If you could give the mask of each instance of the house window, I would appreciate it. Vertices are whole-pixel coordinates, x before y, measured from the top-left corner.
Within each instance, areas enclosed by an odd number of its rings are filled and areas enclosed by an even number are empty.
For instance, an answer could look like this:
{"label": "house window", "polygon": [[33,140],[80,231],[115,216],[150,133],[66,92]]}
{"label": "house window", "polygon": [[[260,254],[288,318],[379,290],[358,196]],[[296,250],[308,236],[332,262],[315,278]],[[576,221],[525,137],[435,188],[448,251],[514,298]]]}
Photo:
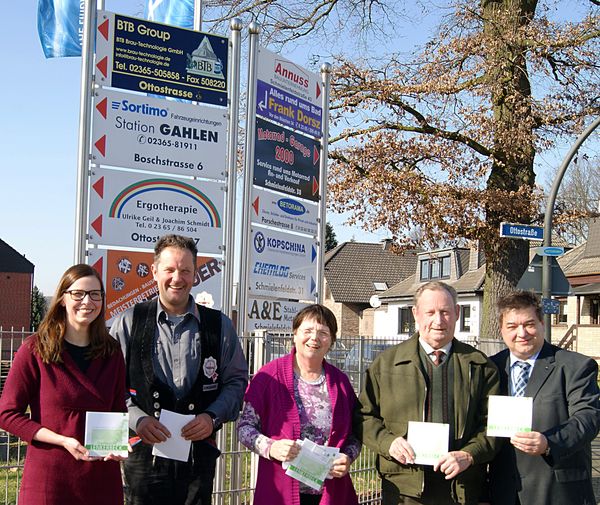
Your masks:
{"label": "house window", "polygon": [[398,312],[398,334],[410,334],[414,333],[415,329],[415,323],[411,307],[401,307]]}
{"label": "house window", "polygon": [[471,316],[470,318],[471,306],[469,305],[460,305],[460,332],[471,332]]}
{"label": "house window", "polygon": [[567,322],[567,300],[559,300],[559,313],[555,315],[555,324],[566,324]]}
{"label": "house window", "polygon": [[427,280],[430,278],[429,267],[429,263],[430,263],[429,259],[425,259],[420,261],[420,280],[422,281]]}
{"label": "house window", "polygon": [[450,277],[451,266],[450,255],[440,257],[425,259],[420,261],[420,280],[423,281],[439,279],[446,279]]}
{"label": "house window", "polygon": [[590,322],[595,325],[599,324],[599,315],[600,311],[599,310],[600,300],[596,298],[595,299],[591,299],[591,303],[590,310],[591,321]]}
{"label": "house window", "polygon": [[448,255],[441,258],[440,257],[441,263],[441,277],[444,278],[450,278],[451,268],[450,256]]}
{"label": "house window", "polygon": [[384,291],[388,289],[388,286],[386,282],[373,282],[374,288],[377,291]]}

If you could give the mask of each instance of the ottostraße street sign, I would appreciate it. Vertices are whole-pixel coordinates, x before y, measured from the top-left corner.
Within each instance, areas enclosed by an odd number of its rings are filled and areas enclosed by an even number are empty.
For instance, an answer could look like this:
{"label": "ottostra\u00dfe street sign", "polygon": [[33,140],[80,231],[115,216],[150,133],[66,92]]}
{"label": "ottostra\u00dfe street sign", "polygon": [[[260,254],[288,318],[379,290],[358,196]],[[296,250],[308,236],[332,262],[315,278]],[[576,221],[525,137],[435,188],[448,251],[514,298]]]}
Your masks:
{"label": "ottostra\u00dfe street sign", "polygon": [[500,236],[508,238],[518,238],[528,240],[542,240],[543,238],[544,231],[543,227],[523,224],[519,224],[502,222],[500,225]]}

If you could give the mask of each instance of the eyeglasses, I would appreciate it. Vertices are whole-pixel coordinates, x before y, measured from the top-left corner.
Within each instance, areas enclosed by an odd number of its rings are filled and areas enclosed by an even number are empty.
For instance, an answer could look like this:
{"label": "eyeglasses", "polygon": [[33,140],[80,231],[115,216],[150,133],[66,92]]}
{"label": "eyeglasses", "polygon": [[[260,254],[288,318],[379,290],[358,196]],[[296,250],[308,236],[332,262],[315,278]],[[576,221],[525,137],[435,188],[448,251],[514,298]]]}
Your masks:
{"label": "eyeglasses", "polygon": [[101,290],[92,290],[88,291],[84,290],[69,290],[64,292],[70,295],[72,300],[77,301],[82,301],[88,294],[92,301],[102,301],[105,293]]}
{"label": "eyeglasses", "polygon": [[329,331],[323,331],[325,330],[317,331],[313,328],[306,328],[308,329],[304,329],[302,333],[306,337],[310,337],[314,334],[318,338],[322,340],[327,340],[331,338],[331,335]]}

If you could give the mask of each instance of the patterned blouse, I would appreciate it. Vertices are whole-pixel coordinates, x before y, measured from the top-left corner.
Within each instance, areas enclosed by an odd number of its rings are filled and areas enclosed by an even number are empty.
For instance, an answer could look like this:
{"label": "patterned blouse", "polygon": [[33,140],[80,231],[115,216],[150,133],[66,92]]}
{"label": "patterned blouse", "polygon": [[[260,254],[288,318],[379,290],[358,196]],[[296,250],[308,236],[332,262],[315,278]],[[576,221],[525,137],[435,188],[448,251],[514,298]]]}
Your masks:
{"label": "patterned blouse", "polygon": [[[294,398],[299,411],[302,439],[308,439],[319,445],[326,445],[331,428],[332,418],[331,404],[324,373],[315,381],[307,381],[294,373]],[[240,442],[262,457],[269,459],[270,449],[275,440],[261,434],[261,420],[251,404],[247,402],[244,407],[238,425],[238,431]],[[361,443],[354,435],[350,435],[347,444],[341,448],[341,452],[347,455],[353,462],[360,452]],[[300,483],[300,494],[320,494],[322,492]]]}

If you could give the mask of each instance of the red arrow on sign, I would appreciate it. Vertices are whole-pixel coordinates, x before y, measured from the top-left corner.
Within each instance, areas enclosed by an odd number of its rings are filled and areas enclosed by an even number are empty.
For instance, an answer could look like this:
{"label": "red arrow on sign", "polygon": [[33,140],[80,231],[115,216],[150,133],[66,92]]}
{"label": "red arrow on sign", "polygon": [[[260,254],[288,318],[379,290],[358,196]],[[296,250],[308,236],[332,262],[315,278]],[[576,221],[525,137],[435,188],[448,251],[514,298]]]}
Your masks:
{"label": "red arrow on sign", "polygon": [[107,75],[107,66],[108,60],[106,55],[104,58],[97,63],[97,67],[106,79]]}
{"label": "red arrow on sign", "polygon": [[316,86],[316,98],[320,98],[319,97],[321,93],[321,91],[319,83],[317,81]]}
{"label": "red arrow on sign", "polygon": [[252,206],[257,216],[258,216],[259,210],[258,212],[259,202],[259,198],[258,196],[252,204]]}
{"label": "red arrow on sign", "polygon": [[103,257],[100,257],[92,266],[98,273],[102,278],[103,275]]}
{"label": "red arrow on sign", "polygon": [[313,146],[313,165],[315,165],[318,163],[320,155],[319,151],[316,146]]}
{"label": "red arrow on sign", "polygon": [[105,120],[107,117],[107,98],[105,97],[104,99],[99,102],[96,106],[96,108],[100,113]]}
{"label": "red arrow on sign", "polygon": [[98,30],[103,36],[106,41],[108,41],[109,21],[107,18],[102,24],[98,26]]}
{"label": "red arrow on sign", "polygon": [[102,214],[91,223],[91,227],[100,235],[98,236],[102,236]]}
{"label": "red arrow on sign", "polygon": [[94,144],[96,148],[100,153],[103,157],[105,157],[106,147],[106,135],[104,135]]}
{"label": "red arrow on sign", "polygon": [[93,188],[101,198],[103,198],[104,182],[104,178],[103,176],[91,186],[93,187]]}
{"label": "red arrow on sign", "polygon": [[313,175],[313,179],[312,190],[313,195],[317,194],[319,189],[319,184],[317,179]]}

